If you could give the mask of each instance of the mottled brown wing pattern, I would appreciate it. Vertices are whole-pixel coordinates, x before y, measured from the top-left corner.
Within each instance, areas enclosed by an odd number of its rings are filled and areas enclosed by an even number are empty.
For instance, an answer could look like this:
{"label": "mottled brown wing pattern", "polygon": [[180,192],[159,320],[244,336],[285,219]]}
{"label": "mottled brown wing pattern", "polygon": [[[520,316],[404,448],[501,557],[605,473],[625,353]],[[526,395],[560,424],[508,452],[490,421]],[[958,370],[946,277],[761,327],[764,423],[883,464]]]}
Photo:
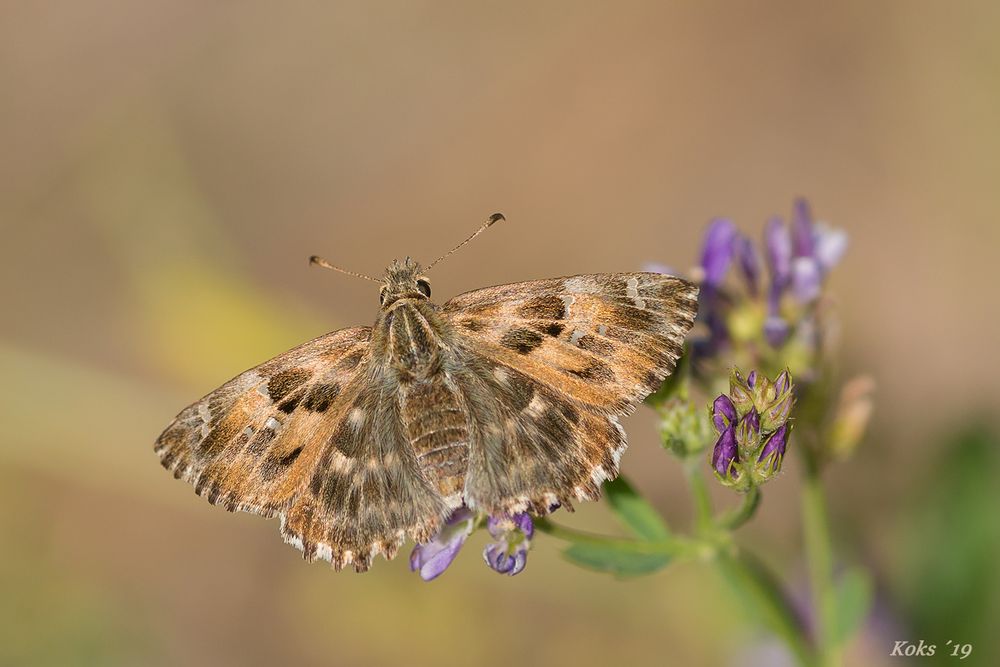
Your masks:
{"label": "mottled brown wing pattern", "polygon": [[445,501],[424,475],[401,418],[396,383],[386,381],[386,369],[374,362],[358,378],[350,395],[345,396],[316,466],[307,477],[308,484],[281,515],[281,532],[286,541],[302,550],[307,560],[328,559],[337,570],[351,563],[358,572],[368,570],[375,555],[382,554],[392,559],[407,536],[421,543],[430,539],[449,510]]}
{"label": "mottled brown wing pattern", "polygon": [[194,485],[197,493],[231,511],[246,511],[280,518],[283,538],[303,551],[306,559],[328,559],[338,570],[349,563],[362,572],[380,552],[391,558],[407,535],[426,542],[449,508],[423,476],[404,432],[394,383],[385,381],[386,371],[370,354],[371,329],[345,329],[311,341],[242,374],[181,412],[155,443],[163,466]]}
{"label": "mottled brown wing pattern", "polygon": [[367,358],[371,328],[352,328],[319,337],[243,373],[182,411],[158,438],[154,447],[163,465],[177,477],[193,484],[197,493],[231,511],[248,511],[271,517],[288,505],[318,460],[331,414],[340,394],[349,386],[360,364]]}
{"label": "mottled brown wing pattern", "polygon": [[694,321],[697,307],[697,286],[677,278],[648,272],[570,277],[493,287],[461,295],[443,305],[442,312],[453,324],[464,366],[477,371],[461,373],[459,383],[466,391],[475,431],[466,485],[466,501],[490,511],[546,511],[554,505],[598,497],[600,483],[617,475],[619,459],[627,443],[617,417],[627,414],[671,372],[682,350],[683,340]]}

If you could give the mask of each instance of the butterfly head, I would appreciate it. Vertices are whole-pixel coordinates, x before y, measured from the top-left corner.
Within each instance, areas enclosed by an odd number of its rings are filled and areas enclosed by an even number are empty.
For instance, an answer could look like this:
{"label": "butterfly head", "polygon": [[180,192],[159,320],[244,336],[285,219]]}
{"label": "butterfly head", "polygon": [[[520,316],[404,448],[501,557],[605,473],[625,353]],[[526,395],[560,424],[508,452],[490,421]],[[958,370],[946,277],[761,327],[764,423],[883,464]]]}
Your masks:
{"label": "butterfly head", "polygon": [[415,299],[426,300],[430,298],[431,292],[430,282],[423,273],[423,269],[419,263],[407,257],[404,262],[394,261],[386,270],[385,278],[380,293],[380,304],[384,308],[401,299]]}

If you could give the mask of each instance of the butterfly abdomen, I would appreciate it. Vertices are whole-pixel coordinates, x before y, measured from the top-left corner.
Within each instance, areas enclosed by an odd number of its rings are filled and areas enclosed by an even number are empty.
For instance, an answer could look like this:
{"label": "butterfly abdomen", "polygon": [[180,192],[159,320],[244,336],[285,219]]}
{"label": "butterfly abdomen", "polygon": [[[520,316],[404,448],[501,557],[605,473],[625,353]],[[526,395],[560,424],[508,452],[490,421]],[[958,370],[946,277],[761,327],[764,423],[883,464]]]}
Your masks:
{"label": "butterfly abdomen", "polygon": [[418,465],[425,479],[432,484],[449,504],[460,504],[469,458],[469,433],[466,412],[456,391],[442,373],[433,379],[408,383],[401,387],[401,417]]}

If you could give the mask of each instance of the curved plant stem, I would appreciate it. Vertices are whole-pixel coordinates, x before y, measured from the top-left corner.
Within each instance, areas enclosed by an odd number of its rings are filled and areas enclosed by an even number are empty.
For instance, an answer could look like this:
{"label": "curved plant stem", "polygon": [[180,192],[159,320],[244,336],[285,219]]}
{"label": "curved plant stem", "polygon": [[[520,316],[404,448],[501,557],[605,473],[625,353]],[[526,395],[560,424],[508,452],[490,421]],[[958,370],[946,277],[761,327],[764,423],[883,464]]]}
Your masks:
{"label": "curved plant stem", "polygon": [[802,494],[802,516],[806,556],[810,582],[817,622],[816,633],[816,645],[822,667],[835,667],[841,663],[834,633],[834,625],[836,621],[836,604],[832,579],[832,550],[825,498],[818,472],[813,461],[807,461]]}
{"label": "curved plant stem", "polygon": [[534,525],[536,529],[557,538],[576,543],[610,547],[633,553],[669,555],[675,557],[711,555],[716,546],[710,543],[678,536],[672,536],[668,539],[651,541],[612,537],[571,529],[544,518],[537,518]]}
{"label": "curved plant stem", "polygon": [[761,501],[761,494],[757,486],[752,486],[748,492],[744,494],[741,506],[722,515],[716,520],[716,524],[721,528],[728,530],[734,530],[744,524],[753,516]]}

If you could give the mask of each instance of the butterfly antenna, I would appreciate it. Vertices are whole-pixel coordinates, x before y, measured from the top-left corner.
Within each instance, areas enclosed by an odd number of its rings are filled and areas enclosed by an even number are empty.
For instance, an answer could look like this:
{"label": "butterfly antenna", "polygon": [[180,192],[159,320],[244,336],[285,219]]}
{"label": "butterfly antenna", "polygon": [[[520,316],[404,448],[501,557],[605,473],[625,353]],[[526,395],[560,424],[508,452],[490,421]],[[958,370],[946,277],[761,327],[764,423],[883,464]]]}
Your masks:
{"label": "butterfly antenna", "polygon": [[439,262],[448,257],[463,247],[495,223],[506,218],[500,213],[494,213],[487,219],[479,229],[457,246],[434,261],[426,267],[425,271],[428,271]]}
{"label": "butterfly antenna", "polygon": [[381,283],[382,281],[361,273],[347,270],[331,264],[326,260],[318,256],[310,256],[310,264],[322,267],[323,268],[332,270],[351,276],[364,279],[375,282]]}

